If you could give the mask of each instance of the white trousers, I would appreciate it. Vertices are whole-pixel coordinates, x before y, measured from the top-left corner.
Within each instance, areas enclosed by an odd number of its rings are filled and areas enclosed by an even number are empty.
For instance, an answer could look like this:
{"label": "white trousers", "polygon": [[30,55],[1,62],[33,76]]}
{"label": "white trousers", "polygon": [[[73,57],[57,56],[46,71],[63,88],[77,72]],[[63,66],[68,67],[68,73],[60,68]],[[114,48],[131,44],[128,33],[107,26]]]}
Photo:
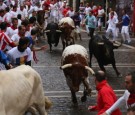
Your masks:
{"label": "white trousers", "polygon": [[113,40],[116,40],[116,33],[117,29],[115,28],[108,28],[106,31],[106,35],[109,39],[109,36],[112,32],[113,38]]}
{"label": "white trousers", "polygon": [[128,43],[132,41],[131,40],[129,33],[129,27],[127,26],[122,26],[121,34],[124,42],[125,41],[126,41],[127,39]]}

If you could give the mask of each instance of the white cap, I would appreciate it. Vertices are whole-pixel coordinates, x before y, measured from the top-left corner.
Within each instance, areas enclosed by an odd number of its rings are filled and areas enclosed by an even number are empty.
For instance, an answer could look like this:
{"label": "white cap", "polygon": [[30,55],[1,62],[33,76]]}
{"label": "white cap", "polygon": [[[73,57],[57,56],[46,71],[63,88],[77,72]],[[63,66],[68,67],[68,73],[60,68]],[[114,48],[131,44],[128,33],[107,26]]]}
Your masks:
{"label": "white cap", "polygon": [[68,2],[66,0],[63,2]]}

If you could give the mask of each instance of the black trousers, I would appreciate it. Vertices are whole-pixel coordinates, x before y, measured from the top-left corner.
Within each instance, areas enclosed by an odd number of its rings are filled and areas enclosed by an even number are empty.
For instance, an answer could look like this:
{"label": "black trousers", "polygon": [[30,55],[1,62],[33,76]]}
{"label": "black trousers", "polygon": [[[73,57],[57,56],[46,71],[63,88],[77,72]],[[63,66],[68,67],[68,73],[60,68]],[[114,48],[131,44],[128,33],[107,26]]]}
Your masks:
{"label": "black trousers", "polygon": [[90,28],[89,26],[89,34],[92,40],[93,37],[93,33],[94,35],[95,28]]}

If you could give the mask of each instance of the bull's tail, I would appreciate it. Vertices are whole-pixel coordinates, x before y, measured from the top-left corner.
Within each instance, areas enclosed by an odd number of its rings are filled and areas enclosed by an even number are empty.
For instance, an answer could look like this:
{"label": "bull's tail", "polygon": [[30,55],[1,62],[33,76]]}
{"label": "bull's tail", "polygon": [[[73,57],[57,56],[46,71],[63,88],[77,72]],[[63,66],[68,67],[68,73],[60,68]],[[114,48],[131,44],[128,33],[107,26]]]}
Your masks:
{"label": "bull's tail", "polygon": [[47,110],[51,108],[52,104],[51,100],[47,97],[45,95],[45,109]]}

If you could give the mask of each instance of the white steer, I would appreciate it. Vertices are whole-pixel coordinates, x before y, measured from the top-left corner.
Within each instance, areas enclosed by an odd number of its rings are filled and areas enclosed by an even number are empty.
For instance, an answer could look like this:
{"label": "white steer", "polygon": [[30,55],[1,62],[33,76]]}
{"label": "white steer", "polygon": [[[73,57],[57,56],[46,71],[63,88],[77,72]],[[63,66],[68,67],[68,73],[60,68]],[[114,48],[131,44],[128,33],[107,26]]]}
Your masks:
{"label": "white steer", "polygon": [[40,76],[36,71],[29,66],[23,65],[21,66],[20,66],[10,70],[6,70],[0,71],[0,115],[24,115],[25,112],[32,106],[36,107],[36,108],[39,113],[39,115],[47,115],[45,108],[45,101],[43,88]]}

